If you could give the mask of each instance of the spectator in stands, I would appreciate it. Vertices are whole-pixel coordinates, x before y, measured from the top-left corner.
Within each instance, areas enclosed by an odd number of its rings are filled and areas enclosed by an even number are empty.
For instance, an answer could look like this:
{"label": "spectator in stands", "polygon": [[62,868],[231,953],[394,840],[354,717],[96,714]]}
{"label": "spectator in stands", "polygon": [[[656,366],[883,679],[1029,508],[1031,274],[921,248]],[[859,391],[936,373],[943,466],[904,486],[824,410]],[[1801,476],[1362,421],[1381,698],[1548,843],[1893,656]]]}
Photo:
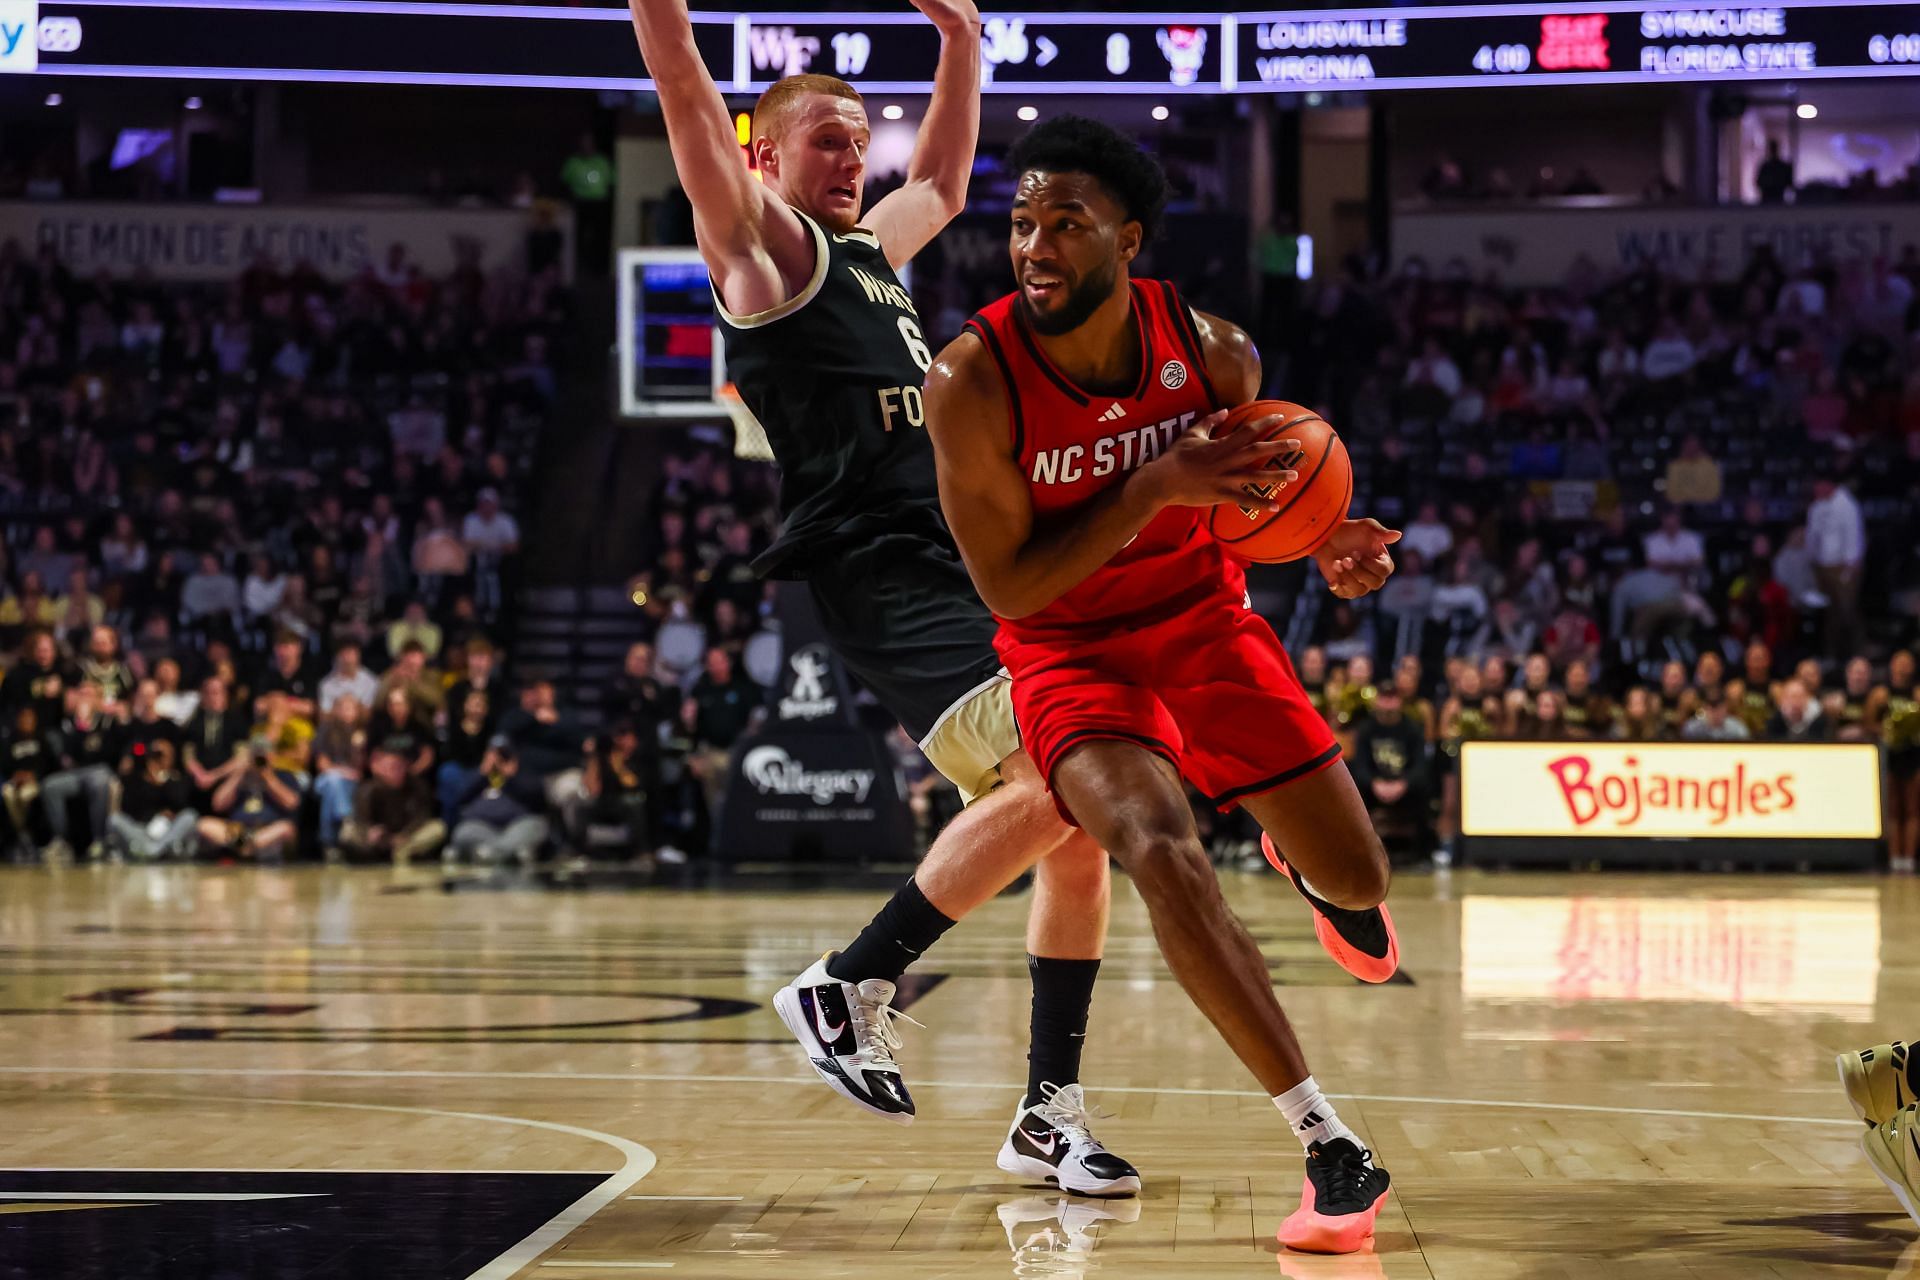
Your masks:
{"label": "spectator in stands", "polygon": [[1782,156],[1778,139],[1770,137],[1767,142],[1765,156],[1756,169],[1754,183],[1762,204],[1779,204],[1784,202],[1786,194],[1794,188],[1794,169],[1792,163]]}
{"label": "spectator in stands", "polygon": [[1472,579],[1472,563],[1465,556],[1452,559],[1445,581],[1434,589],[1432,600],[1432,619],[1445,639],[1445,653],[1454,654],[1470,652],[1470,643],[1478,635],[1489,612],[1487,596],[1480,584]]}
{"label": "spectator in stands", "polygon": [[1465,652],[1475,655],[1498,653],[1515,657],[1527,654],[1533,649],[1538,630],[1535,624],[1512,598],[1501,598],[1494,603],[1492,614],[1468,641]]}
{"label": "spectator in stands", "polygon": [[318,689],[318,709],[323,714],[330,712],[340,698],[350,696],[363,708],[372,705],[378,693],[378,681],[361,663],[361,648],[358,644],[346,643],[336,648],[332,670],[320,683]]}
{"label": "spectator in stands", "polygon": [[407,652],[410,648],[417,651],[422,666],[440,654],[443,641],[443,633],[440,627],[430,620],[426,604],[415,599],[406,605],[401,619],[387,629],[387,650],[398,662],[405,662]]}
{"label": "spectator in stands", "polygon": [[436,816],[427,785],[410,769],[418,744],[403,735],[380,742],[370,753],[367,778],[356,789],[352,817],[341,827],[340,844],[348,858],[355,861],[390,859],[399,866],[436,852],[446,840],[447,828]]}
{"label": "spectator in stands", "polygon": [[1701,695],[1697,711],[1682,727],[1681,736],[1688,741],[1747,741],[1751,736],[1744,722],[1731,715],[1727,695],[1723,690],[1710,690]]}
{"label": "spectator in stands", "polygon": [[[608,830],[618,833],[624,850],[633,857],[650,856],[659,845],[659,820],[652,812],[654,797],[649,793],[647,771],[636,725],[629,721],[614,722],[603,741],[589,746],[582,777],[585,797],[584,820],[589,831]],[[677,850],[664,861],[684,862],[684,854]]]}
{"label": "spectator in stands", "polygon": [[530,866],[550,836],[550,825],[545,817],[533,811],[511,785],[521,766],[512,744],[504,735],[496,735],[487,743],[479,765],[458,802],[449,848],[450,854],[482,864],[511,858]]}
{"label": "spectator in stands", "polygon": [[390,693],[397,687],[406,692],[416,713],[427,718],[435,716],[444,704],[445,687],[438,674],[429,667],[427,650],[416,640],[403,645],[397,659],[381,679],[376,701],[383,707],[387,706]]}
{"label": "spectator in stands", "polygon": [[1675,320],[1670,316],[1661,318],[1652,340],[1648,344],[1641,358],[1641,368],[1646,378],[1656,384],[1676,384],[1693,372],[1697,357],[1693,344],[1686,337]]}
{"label": "spectator in stands", "polygon": [[1436,337],[1429,336],[1424,341],[1421,352],[1407,364],[1403,381],[1407,387],[1429,386],[1438,391],[1448,404],[1461,393],[1463,382],[1461,371]]}
{"label": "spectator in stands", "polygon": [[1541,644],[1548,658],[1556,667],[1565,668],[1577,662],[1592,664],[1600,660],[1602,634],[1594,619],[1579,608],[1569,604],[1557,613],[1541,637]]}
{"label": "spectator in stands", "polygon": [[1719,463],[1707,453],[1700,436],[1690,433],[1684,438],[1680,453],[1668,463],[1665,480],[1665,495],[1668,502],[1675,504],[1707,504],[1720,502],[1722,491],[1722,475]]}
{"label": "spectator in stands", "polygon": [[1438,503],[1429,501],[1420,504],[1416,517],[1403,532],[1401,549],[1417,551],[1430,563],[1439,563],[1453,548],[1455,539],[1451,528],[1440,519]]}
{"label": "spectator in stands", "polygon": [[1832,728],[1808,686],[1797,677],[1781,682],[1776,698],[1776,709],[1766,728],[1766,737],[1775,741],[1814,742],[1831,740]]}
{"label": "spectator in stands", "polygon": [[447,691],[446,704],[448,708],[464,708],[470,695],[478,694],[486,701],[486,726],[490,731],[504,708],[498,704],[504,701],[504,693],[496,671],[496,652],[491,642],[482,637],[476,637],[464,645],[461,652],[462,663],[460,676]]}
{"label": "spectator in stands", "polygon": [[1871,721],[1874,689],[1872,664],[1864,657],[1855,656],[1845,666],[1841,687],[1822,698],[1822,707],[1834,729],[1836,739],[1841,741],[1864,742],[1874,740],[1874,731]]}
{"label": "spectator in stands", "polygon": [[703,788],[707,814],[714,814],[724,793],[734,744],[755,723],[764,706],[764,692],[736,668],[725,648],[711,647],[706,651],[703,674],[694,682],[683,708],[683,722],[694,743],[687,767]]}
{"label": "spectator in stands", "polygon": [[513,516],[501,509],[499,491],[486,486],[477,492],[475,509],[464,518],[460,538],[471,553],[503,559],[518,552],[520,544],[520,530]]}
{"label": "spectator in stands", "polygon": [[0,684],[0,712],[10,724],[19,708],[31,706],[35,711],[37,723],[56,724],[63,714],[67,689],[71,683],[70,675],[61,661],[55,639],[49,631],[37,628],[28,632],[21,646],[21,655]]}
{"label": "spectator in stands", "polygon": [[103,712],[100,686],[91,682],[78,685],[71,694],[71,709],[57,733],[47,740],[53,756],[41,785],[51,843],[48,853],[63,858],[71,857],[75,848],[70,841],[70,806],[76,800],[84,802],[88,818],[89,858],[98,858],[104,851],[115,793],[116,769],[122,754],[119,723]]}
{"label": "spectator in stands", "polygon": [[487,693],[482,689],[470,689],[462,695],[457,684],[449,704],[451,713],[441,731],[438,769],[436,775],[436,792],[443,818],[451,828],[455,822],[454,814],[463,799],[471,793],[473,780],[481,773],[496,719]]}
{"label": "spectator in stands", "polygon": [[1664,727],[1658,703],[1651,690],[1642,685],[1633,685],[1626,693],[1621,715],[1614,723],[1611,735],[1615,740],[1636,741],[1656,741],[1664,736]]}
{"label": "spectator in stands", "polygon": [[235,754],[239,764],[215,788],[211,802],[212,815],[200,818],[196,828],[201,841],[211,849],[245,859],[280,861],[291,852],[297,836],[296,820],[302,791],[296,774],[272,766],[273,740],[256,734]]}
{"label": "spectator in stands", "polygon": [[240,751],[247,735],[247,724],[231,709],[229,687],[225,680],[213,676],[202,684],[199,707],[184,729],[180,759],[196,792],[196,805],[210,804],[212,793],[229,776],[243,767],[244,758]]}
{"label": "spectator in stands", "polygon": [[143,759],[141,767],[125,780],[121,809],[110,818],[111,844],[123,855],[145,862],[174,856],[190,860],[197,852],[199,816],[192,806],[192,789],[188,779],[176,769],[173,743],[161,739]]}
{"label": "spectator in stands", "polygon": [[270,695],[278,694],[284,697],[288,714],[311,720],[315,717],[319,704],[319,680],[308,662],[300,638],[284,631],[274,639],[270,661],[252,685],[257,707]]}
{"label": "spectator in stands", "polygon": [[99,549],[101,569],[107,581],[135,582],[143,579],[149,569],[149,552],[146,542],[140,536],[132,516],[124,511],[115,516],[111,532],[100,542]]}
{"label": "spectator in stands", "polygon": [[180,664],[176,659],[167,656],[153,663],[151,669],[157,690],[156,710],[164,719],[183,727],[191,720],[199,705],[200,695],[194,690],[183,688],[183,675]]}
{"label": "spectator in stands", "polygon": [[1395,684],[1378,687],[1370,713],[1355,732],[1353,749],[1347,754],[1353,768],[1354,780],[1378,826],[1418,831],[1424,827],[1432,796],[1428,773],[1427,742],[1423,727],[1405,717],[1402,693]]}
{"label": "spectator in stands", "polygon": [[1860,508],[1848,488],[1829,474],[1823,474],[1814,480],[1814,500],[1809,508],[1806,525],[1806,543],[1817,588],[1826,601],[1826,656],[1841,662],[1857,651],[1860,637],[1859,595],[1866,549],[1865,527]]}
{"label": "spectator in stands", "polygon": [[1585,659],[1576,659],[1566,664],[1564,672],[1564,720],[1568,737],[1575,739],[1604,738],[1610,734],[1614,719],[1614,710],[1611,700],[1593,686],[1592,671],[1596,663]]}
{"label": "spectator in stands", "polygon": [[100,625],[104,618],[104,605],[100,596],[91,591],[89,570],[81,564],[70,572],[67,582],[67,593],[55,602],[59,631],[69,635],[81,635]]}
{"label": "spectator in stands", "polygon": [[680,716],[681,694],[679,689],[658,679],[654,672],[654,650],[652,644],[642,641],[629,646],[621,673],[606,689],[601,713],[608,723],[626,718],[634,722],[643,741],[659,742],[666,736],[661,729],[677,724]]}
{"label": "spectator in stands", "polygon": [[508,739],[520,763],[512,782],[517,788],[516,795],[531,811],[549,803],[560,815],[564,831],[577,834],[586,798],[582,765],[584,735],[571,718],[560,713],[551,681],[534,680],[522,688],[519,706],[503,715],[498,731]]}
{"label": "spectator in stands", "polygon": [[158,714],[158,684],[149,678],[138,683],[127,705],[126,719],[121,737],[123,755],[117,770],[123,776],[134,770],[153,742],[164,739],[178,745],[183,732],[178,726]]}
{"label": "spectator in stands", "polygon": [[196,571],[185,579],[181,588],[181,610],[185,621],[212,634],[230,634],[236,630],[242,604],[239,584],[221,564],[218,556],[210,552],[200,556]]}
{"label": "spectator in stands", "polygon": [[1646,563],[1651,568],[1668,573],[1684,587],[1691,587],[1697,580],[1705,564],[1706,552],[1704,541],[1696,531],[1685,527],[1683,515],[1678,507],[1670,506],[1663,511],[1659,528],[1647,535],[1643,544]]}
{"label": "spectator in stands", "polygon": [[342,693],[334,699],[316,728],[312,754],[314,774],[313,790],[319,805],[318,821],[319,837],[323,848],[332,849],[339,845],[341,828],[352,813],[355,793],[365,779],[369,745],[367,708],[351,693]]}
{"label": "spectator in stands", "polygon": [[79,658],[76,674],[79,682],[96,686],[101,694],[101,709],[110,714],[118,714],[135,686],[133,674],[121,658],[119,635],[111,626],[96,626],[89,632],[86,652]]}
{"label": "spectator in stands", "polygon": [[423,759],[423,752],[430,753],[436,741],[432,716],[414,697],[408,684],[391,681],[386,684],[379,706],[371,710],[367,728],[369,741],[374,744],[387,743],[403,738],[412,743],[414,748],[412,759],[416,767],[424,767],[431,762],[431,753]]}
{"label": "spectator in stands", "polygon": [[40,796],[42,780],[57,767],[57,757],[47,734],[40,730],[37,712],[31,704],[21,704],[13,713],[11,732],[0,738],[0,794],[10,825],[9,835],[16,860],[30,860],[39,846],[38,827],[34,820]]}
{"label": "spectator in stands", "polygon": [[270,556],[263,552],[252,555],[249,571],[241,586],[242,614],[246,626],[257,633],[265,631],[283,601],[287,585],[287,576],[277,568]]}

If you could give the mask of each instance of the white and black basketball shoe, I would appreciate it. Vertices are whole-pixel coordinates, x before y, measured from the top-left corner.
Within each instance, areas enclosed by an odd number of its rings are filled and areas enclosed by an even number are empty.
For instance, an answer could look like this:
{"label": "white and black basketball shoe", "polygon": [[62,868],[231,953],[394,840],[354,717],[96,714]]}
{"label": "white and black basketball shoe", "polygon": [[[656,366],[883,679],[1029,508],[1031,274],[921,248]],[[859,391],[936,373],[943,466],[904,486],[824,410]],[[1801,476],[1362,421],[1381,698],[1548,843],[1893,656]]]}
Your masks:
{"label": "white and black basketball shoe", "polygon": [[883,979],[868,979],[857,984],[843,982],[829,974],[826,966],[836,953],[828,953],[787,986],[774,993],[774,1010],[799,1042],[816,1072],[837,1092],[864,1109],[898,1124],[912,1124],[915,1108],[894,1056],[902,1044],[892,1022],[896,1019],[922,1025],[890,1007],[897,985]]}
{"label": "white and black basketball shoe", "polygon": [[1080,1084],[1059,1087],[1043,1085],[1044,1100],[1032,1106],[1022,1105],[1016,1112],[1013,1124],[996,1160],[998,1169],[1032,1181],[1053,1183],[1068,1193],[1084,1196],[1127,1196],[1139,1193],[1142,1180],[1129,1162],[1108,1151],[1089,1131],[1093,1119]]}

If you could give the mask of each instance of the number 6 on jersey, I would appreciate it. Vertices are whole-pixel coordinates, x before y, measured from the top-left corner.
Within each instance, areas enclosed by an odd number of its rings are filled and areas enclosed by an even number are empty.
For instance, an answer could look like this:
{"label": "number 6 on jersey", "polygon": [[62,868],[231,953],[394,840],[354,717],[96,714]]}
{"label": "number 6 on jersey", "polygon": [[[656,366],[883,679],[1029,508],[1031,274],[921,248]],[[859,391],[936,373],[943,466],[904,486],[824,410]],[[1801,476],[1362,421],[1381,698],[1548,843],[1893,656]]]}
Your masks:
{"label": "number 6 on jersey", "polygon": [[932,356],[914,319],[908,316],[900,316],[898,320],[898,328],[911,357],[923,373],[929,371]]}

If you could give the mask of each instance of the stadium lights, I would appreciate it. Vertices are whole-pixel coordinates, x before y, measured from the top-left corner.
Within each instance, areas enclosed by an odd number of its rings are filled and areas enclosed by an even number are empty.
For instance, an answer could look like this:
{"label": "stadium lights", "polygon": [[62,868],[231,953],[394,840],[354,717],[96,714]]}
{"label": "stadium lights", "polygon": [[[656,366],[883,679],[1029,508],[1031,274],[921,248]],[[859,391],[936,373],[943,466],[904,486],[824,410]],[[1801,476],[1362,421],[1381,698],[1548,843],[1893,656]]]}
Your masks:
{"label": "stadium lights", "polygon": [[883,118],[889,120],[898,120],[903,118],[905,113],[904,108],[897,104],[888,104],[882,108]]}
{"label": "stadium lights", "polygon": [[1803,120],[1812,120],[1818,116],[1818,107],[1811,103],[1801,103],[1796,108],[1796,115]]}
{"label": "stadium lights", "polygon": [[57,92],[49,92],[45,98],[45,105],[48,107],[57,107],[62,105],[63,99],[62,95]]}
{"label": "stadium lights", "polygon": [[1166,121],[1170,116],[1170,109],[1164,105],[1155,105],[1152,109],[1151,113],[1154,120],[1159,121]]}
{"label": "stadium lights", "polygon": [[202,99],[196,95],[187,97],[184,103],[184,108],[189,111],[195,111],[201,109],[203,105]]}
{"label": "stadium lights", "polygon": [[1031,105],[1024,105],[1018,108],[1016,115],[1021,121],[1030,122],[1037,119],[1039,113],[1037,108]]}

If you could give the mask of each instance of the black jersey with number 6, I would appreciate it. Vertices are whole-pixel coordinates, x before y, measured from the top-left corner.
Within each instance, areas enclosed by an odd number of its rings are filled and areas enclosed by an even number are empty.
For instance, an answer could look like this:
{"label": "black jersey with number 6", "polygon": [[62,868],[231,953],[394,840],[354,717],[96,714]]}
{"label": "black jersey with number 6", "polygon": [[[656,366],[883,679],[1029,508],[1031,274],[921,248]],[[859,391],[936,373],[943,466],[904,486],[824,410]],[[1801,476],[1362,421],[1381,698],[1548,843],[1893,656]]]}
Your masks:
{"label": "black jersey with number 6", "polygon": [[909,294],[898,280],[875,236],[861,229],[838,236],[799,213],[816,244],[814,272],[796,297],[756,316],[736,316],[717,305],[729,376],[764,429],[781,472],[782,533],[755,566],[766,576],[807,579],[836,544],[861,543],[878,534],[920,534],[944,542],[950,540],[938,511],[933,455],[925,428],[922,386],[931,357]]}

